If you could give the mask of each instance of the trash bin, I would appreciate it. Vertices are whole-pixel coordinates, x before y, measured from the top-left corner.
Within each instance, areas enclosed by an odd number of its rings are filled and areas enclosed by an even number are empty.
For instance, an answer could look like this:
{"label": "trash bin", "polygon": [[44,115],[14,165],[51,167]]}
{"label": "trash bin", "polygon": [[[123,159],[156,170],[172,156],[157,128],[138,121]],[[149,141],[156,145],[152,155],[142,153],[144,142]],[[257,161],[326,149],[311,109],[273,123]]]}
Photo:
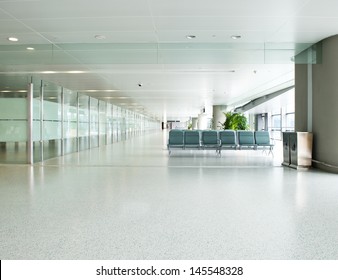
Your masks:
{"label": "trash bin", "polygon": [[284,132],[283,135],[283,161],[282,165],[297,169],[302,168],[307,168],[311,167],[312,163],[312,152],[313,134],[308,132]]}
{"label": "trash bin", "polygon": [[283,161],[282,165],[285,166],[289,167],[291,163],[290,154],[290,132],[283,132]]}

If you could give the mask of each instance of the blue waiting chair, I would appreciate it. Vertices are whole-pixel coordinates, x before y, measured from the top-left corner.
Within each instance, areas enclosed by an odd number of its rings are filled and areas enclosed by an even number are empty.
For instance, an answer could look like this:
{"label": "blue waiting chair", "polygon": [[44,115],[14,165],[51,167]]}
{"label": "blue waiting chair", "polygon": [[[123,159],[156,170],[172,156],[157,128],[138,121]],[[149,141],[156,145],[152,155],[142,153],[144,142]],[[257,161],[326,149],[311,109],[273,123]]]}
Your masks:
{"label": "blue waiting chair", "polygon": [[270,139],[270,135],[268,131],[256,131],[255,134],[255,139],[256,147],[258,148],[262,147],[263,148],[263,152],[267,150],[265,149],[269,149],[269,154],[271,153],[273,156],[273,150],[274,144],[271,143]]}
{"label": "blue waiting chair", "polygon": [[218,132],[214,130],[206,130],[201,132],[201,145],[203,148],[204,149],[215,149],[217,153],[218,152],[220,145],[220,141],[218,137]]}
{"label": "blue waiting chair", "polygon": [[171,149],[175,148],[179,148],[183,149],[184,147],[184,131],[182,130],[170,130],[169,133],[168,145],[169,155],[171,154]]}
{"label": "blue waiting chair", "polygon": [[192,148],[200,149],[201,146],[200,133],[198,130],[185,130],[184,133],[184,150],[185,148],[194,149]]}
{"label": "blue waiting chair", "polygon": [[219,137],[220,143],[219,152],[221,156],[221,151],[224,149],[237,149],[237,142],[236,131],[232,130],[221,130],[223,131],[219,131]]}
{"label": "blue waiting chair", "polygon": [[256,149],[256,145],[254,137],[254,133],[253,131],[249,131],[239,130],[238,132],[237,130],[238,144],[239,149],[241,149],[244,147],[248,148],[249,149]]}

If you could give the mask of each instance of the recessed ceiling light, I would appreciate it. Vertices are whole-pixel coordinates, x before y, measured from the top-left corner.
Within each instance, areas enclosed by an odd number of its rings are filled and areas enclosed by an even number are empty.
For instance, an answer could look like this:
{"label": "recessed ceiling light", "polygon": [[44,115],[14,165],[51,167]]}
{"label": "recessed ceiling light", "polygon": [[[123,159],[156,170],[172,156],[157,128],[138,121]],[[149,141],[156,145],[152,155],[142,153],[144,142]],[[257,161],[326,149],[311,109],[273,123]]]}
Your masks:
{"label": "recessed ceiling light", "polygon": [[32,51],[36,49],[32,47],[27,47],[26,49]]}
{"label": "recessed ceiling light", "polygon": [[101,40],[106,39],[106,36],[102,35],[95,35],[95,39]]}
{"label": "recessed ceiling light", "polygon": [[18,40],[18,38],[13,37],[9,37],[8,40],[12,42],[17,42]]}
{"label": "recessed ceiling light", "polygon": [[197,37],[194,35],[186,35],[186,38],[189,39],[194,39]]}
{"label": "recessed ceiling light", "polygon": [[241,36],[239,35],[232,35],[231,38],[235,40],[240,39],[241,39]]}

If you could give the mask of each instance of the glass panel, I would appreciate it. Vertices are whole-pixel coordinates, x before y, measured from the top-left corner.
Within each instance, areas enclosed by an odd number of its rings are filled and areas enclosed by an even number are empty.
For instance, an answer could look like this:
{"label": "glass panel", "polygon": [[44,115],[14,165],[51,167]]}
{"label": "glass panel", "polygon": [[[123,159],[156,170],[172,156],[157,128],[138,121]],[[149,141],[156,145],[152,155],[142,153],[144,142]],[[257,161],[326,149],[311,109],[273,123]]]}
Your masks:
{"label": "glass panel", "polygon": [[99,103],[99,139],[100,145],[105,145],[106,143],[107,128],[107,124],[106,119],[107,119],[106,112],[107,105],[106,102],[100,100]]}
{"label": "glass panel", "polygon": [[28,115],[27,90],[28,84],[30,81],[30,76],[8,76],[0,74],[0,163],[27,163],[28,159],[27,155],[28,125],[27,119]]}
{"label": "glass panel", "polygon": [[295,114],[293,113],[289,113],[287,114],[286,115],[286,131],[294,131],[295,127]]}
{"label": "glass panel", "polygon": [[62,127],[61,94],[61,87],[55,85],[51,83],[44,82],[43,87],[44,87],[43,104],[43,156],[44,160],[51,158],[56,157],[61,155],[61,132]]}
{"label": "glass panel", "polygon": [[79,121],[78,125],[79,129],[78,133],[79,135],[79,150],[89,149],[89,97],[84,95],[80,95],[79,98],[79,115],[78,117]]}
{"label": "glass panel", "polygon": [[121,139],[122,141],[126,140],[126,110],[121,108],[121,116],[120,120],[121,126]]}
{"label": "glass panel", "polygon": [[281,137],[281,133],[282,129],[281,124],[281,115],[279,114],[277,115],[272,115],[271,118],[271,135],[273,139],[280,139]]}
{"label": "glass panel", "polygon": [[107,144],[111,144],[113,141],[113,125],[112,112],[113,108],[112,104],[108,103],[107,106],[107,113],[106,117],[107,127]]}
{"label": "glass panel", "polygon": [[64,88],[63,93],[64,97],[63,98],[64,103],[63,106],[63,153],[66,154],[78,151],[77,150],[77,92],[72,91]]}
{"label": "glass panel", "polygon": [[113,106],[113,142],[115,142],[119,141],[119,129],[120,131],[119,124],[119,110],[120,108],[114,105]]}
{"label": "glass panel", "polygon": [[99,122],[98,115],[99,117],[98,106],[98,100],[93,98],[90,98],[90,146],[91,148],[96,147],[98,147],[99,127]]}
{"label": "glass panel", "polygon": [[272,115],[272,129],[275,130],[280,130],[281,128],[281,115]]}
{"label": "glass panel", "polygon": [[6,120],[2,119],[1,121],[0,119],[0,132],[1,130],[0,138],[0,142],[26,142],[27,140],[27,121],[25,120]]}

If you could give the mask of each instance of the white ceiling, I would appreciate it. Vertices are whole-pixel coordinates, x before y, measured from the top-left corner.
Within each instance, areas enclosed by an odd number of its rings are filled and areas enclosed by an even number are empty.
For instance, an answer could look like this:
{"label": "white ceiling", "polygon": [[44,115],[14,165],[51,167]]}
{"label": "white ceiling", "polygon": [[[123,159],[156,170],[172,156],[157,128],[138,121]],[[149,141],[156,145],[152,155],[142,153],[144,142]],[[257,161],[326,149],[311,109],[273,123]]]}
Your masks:
{"label": "white ceiling", "polygon": [[[197,116],[202,107],[215,104],[234,105],[242,104],[256,97],[293,84],[293,66],[292,57],[312,44],[338,33],[338,1],[333,0],[204,0],[9,0],[0,0],[0,88],[16,87],[8,82],[8,75],[35,75],[77,91],[86,93],[129,108],[141,109],[160,119],[165,112],[169,120]],[[8,37],[16,37],[20,40],[14,43],[7,40]],[[98,40],[94,35],[104,35],[106,39]],[[241,35],[241,39],[233,40],[231,35]],[[185,35],[196,35],[195,39],[187,39]],[[34,51],[25,50],[27,46],[35,47]],[[67,73],[67,71],[82,71],[82,73]],[[42,71],[55,71],[47,75]]]}

